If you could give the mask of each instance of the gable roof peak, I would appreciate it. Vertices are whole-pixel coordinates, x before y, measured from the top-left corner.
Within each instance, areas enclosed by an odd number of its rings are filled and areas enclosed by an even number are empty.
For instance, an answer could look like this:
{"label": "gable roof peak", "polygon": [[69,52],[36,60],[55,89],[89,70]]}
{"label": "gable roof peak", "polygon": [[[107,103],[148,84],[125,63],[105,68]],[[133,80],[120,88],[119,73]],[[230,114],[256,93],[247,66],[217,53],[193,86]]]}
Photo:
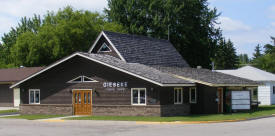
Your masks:
{"label": "gable roof peak", "polygon": [[92,52],[97,43],[101,37],[104,37],[110,44],[115,50],[119,57],[123,60],[129,63],[138,63],[151,66],[157,66],[155,65],[165,66],[188,67],[189,67],[188,63],[186,62],[172,44],[167,40],[154,38],[146,36],[137,35],[131,34],[126,34],[114,32],[106,31],[102,31],[96,41],[91,48],[89,52]]}

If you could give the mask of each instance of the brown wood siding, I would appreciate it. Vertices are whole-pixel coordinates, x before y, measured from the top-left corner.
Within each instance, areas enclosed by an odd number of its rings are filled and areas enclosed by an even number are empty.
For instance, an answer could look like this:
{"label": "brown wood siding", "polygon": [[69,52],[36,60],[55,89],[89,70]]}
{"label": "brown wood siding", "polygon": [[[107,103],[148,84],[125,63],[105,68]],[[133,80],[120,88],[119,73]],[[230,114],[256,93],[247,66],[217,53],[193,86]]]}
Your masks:
{"label": "brown wood siding", "polygon": [[[174,87],[163,87],[165,88],[161,88],[160,96],[161,104],[162,105],[167,105],[174,104]],[[188,102],[189,104],[189,94],[188,92],[189,88],[187,87],[182,87],[183,89],[183,103],[187,104]]]}
{"label": "brown wood siding", "polygon": [[[109,55],[120,59],[120,57],[119,56],[111,45],[104,37],[101,37],[98,42],[95,46],[93,50],[92,49],[92,53],[103,54]],[[108,47],[113,51],[110,52],[98,52],[98,51],[101,47],[104,42],[106,43]]]}
{"label": "brown wood siding", "polygon": [[194,114],[212,114],[217,113],[218,109],[218,106],[216,101],[217,95],[216,97],[217,89],[216,87],[211,87],[199,84],[197,84],[197,103],[195,104],[191,104],[191,113]]}
{"label": "brown wood siding", "polygon": [[12,106],[13,108],[13,89],[8,88],[10,87],[10,84],[0,84],[0,107],[10,107]]}
{"label": "brown wood siding", "polygon": [[[22,84],[21,88],[25,89],[21,93],[22,104],[28,104],[29,98],[29,89],[40,89],[41,104],[72,104],[72,89],[93,89],[92,93],[92,104],[97,105],[131,105],[131,88],[146,88],[147,92],[147,105],[152,105],[159,104],[159,91],[158,86],[148,82],[113,69],[80,57],[76,57],[59,65],[52,69],[47,71],[40,75]],[[124,82],[124,81],[128,82],[128,87],[124,90],[112,89],[108,89],[103,87],[103,82]],[[100,82],[92,83],[77,83],[79,84],[67,83],[67,81],[82,75],[90,77]]]}

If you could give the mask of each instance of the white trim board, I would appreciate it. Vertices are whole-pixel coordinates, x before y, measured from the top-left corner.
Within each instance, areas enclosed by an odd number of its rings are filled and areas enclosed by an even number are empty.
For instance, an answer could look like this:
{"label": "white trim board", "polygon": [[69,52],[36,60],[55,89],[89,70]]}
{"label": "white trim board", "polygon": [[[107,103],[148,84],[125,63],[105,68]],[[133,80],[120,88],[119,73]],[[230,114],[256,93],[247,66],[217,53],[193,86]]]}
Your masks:
{"label": "white trim board", "polygon": [[[30,79],[50,69],[64,62],[65,61],[70,59],[76,56],[79,56],[90,60],[98,63],[109,67],[125,73],[136,77],[144,80],[155,84],[161,86],[166,86],[166,84],[164,84],[160,83],[144,77],[125,70],[117,67],[115,67],[111,65],[100,61],[89,57],[81,54],[79,53],[75,53],[63,59],[57,63],[53,64],[42,70],[26,78],[15,84],[9,87],[12,88],[13,88]],[[191,83],[187,84],[176,84],[177,86],[181,85],[182,86],[189,86],[193,83],[189,84]],[[171,84],[167,84],[169,86],[171,86]]]}
{"label": "white trim board", "polygon": [[[112,52],[112,51],[108,45],[104,42],[103,43],[97,52],[101,53]],[[101,51],[104,45],[105,46],[110,50],[108,51]]]}
{"label": "white trim board", "polygon": [[88,53],[91,53],[94,48],[101,37],[104,36],[104,37],[109,43],[118,55],[120,58],[122,60],[126,62],[126,60],[124,58],[116,48],[109,38],[108,38],[104,32],[105,31],[102,31],[97,38],[89,50]]}

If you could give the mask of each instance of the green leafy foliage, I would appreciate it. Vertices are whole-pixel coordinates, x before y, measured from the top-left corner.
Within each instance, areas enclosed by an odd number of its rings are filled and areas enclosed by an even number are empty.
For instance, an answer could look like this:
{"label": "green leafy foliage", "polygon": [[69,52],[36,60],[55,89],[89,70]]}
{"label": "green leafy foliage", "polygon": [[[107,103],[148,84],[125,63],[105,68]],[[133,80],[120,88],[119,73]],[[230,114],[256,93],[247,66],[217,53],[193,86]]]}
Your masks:
{"label": "green leafy foliage", "polygon": [[0,47],[1,56],[0,54],[0,67],[17,66],[23,65],[26,66],[43,66],[48,65],[59,59],[72,53],[78,51],[87,51],[88,49],[96,38],[100,31],[105,30],[125,33],[126,31],[123,26],[118,24],[107,21],[106,17],[98,13],[94,12],[79,10],[75,10],[71,7],[67,7],[57,12],[48,12],[41,20],[40,16],[34,15],[34,18],[22,18],[20,22],[16,28],[12,28],[10,32],[6,34],[2,37],[3,44]]}
{"label": "green leafy foliage", "polygon": [[119,23],[123,25],[130,32],[128,33],[138,34],[155,37],[157,38],[168,39],[168,32],[169,34],[169,38],[171,42],[190,65],[194,67],[200,65],[206,68],[209,68],[211,63],[210,58],[213,58],[218,41],[221,37],[220,29],[214,27],[216,20],[219,15],[216,9],[212,9],[208,8],[207,0],[149,0],[108,0],[108,9],[104,9],[110,21]]}

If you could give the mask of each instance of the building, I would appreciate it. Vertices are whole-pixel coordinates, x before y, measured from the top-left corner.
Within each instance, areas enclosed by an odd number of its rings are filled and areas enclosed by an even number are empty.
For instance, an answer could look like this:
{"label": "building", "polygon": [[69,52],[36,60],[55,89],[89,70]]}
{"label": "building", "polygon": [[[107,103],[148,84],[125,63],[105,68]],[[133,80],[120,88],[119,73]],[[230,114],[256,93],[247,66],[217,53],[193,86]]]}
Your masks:
{"label": "building", "polygon": [[239,77],[244,78],[255,81],[259,82],[262,84],[257,88],[251,88],[251,93],[254,99],[254,101],[259,101],[261,105],[270,105],[275,104],[275,75],[271,73],[267,72],[251,66],[245,66],[235,70],[218,70],[216,71],[221,72],[227,74],[228,74]]}
{"label": "building", "polygon": [[[242,105],[238,105],[238,103],[231,103],[231,92],[233,97],[236,93],[246,96],[247,88],[259,85],[256,82],[249,80],[205,69],[200,69],[190,68],[189,66],[169,41],[156,39],[143,36],[132,35],[103,31],[98,37],[88,52],[77,52],[60,60],[38,72],[12,85],[10,88],[21,88],[21,99],[20,110],[21,114],[38,114],[91,115],[134,116],[175,116],[186,115],[192,113],[218,113],[229,112],[233,109],[245,110],[250,109],[250,104]],[[250,97],[245,101],[250,101]]]}
{"label": "building", "polygon": [[20,103],[20,89],[18,88],[10,89],[9,87],[13,84],[31,75],[32,74],[37,72],[43,68],[41,67],[34,67],[28,68],[24,67],[22,68],[14,68],[4,69],[0,69],[0,107],[18,107]]}

